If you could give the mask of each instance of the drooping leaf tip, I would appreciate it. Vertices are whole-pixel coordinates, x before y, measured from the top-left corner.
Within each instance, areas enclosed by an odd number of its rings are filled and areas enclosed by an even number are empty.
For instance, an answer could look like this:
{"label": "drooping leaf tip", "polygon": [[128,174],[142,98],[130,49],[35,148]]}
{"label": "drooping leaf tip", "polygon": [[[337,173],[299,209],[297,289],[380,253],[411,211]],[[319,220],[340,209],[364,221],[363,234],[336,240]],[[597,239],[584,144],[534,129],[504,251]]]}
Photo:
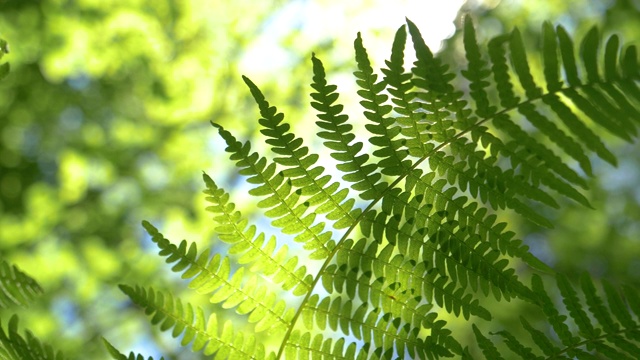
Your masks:
{"label": "drooping leaf tip", "polygon": [[203,171],[203,180],[208,188],[215,185],[215,183],[210,176]]}

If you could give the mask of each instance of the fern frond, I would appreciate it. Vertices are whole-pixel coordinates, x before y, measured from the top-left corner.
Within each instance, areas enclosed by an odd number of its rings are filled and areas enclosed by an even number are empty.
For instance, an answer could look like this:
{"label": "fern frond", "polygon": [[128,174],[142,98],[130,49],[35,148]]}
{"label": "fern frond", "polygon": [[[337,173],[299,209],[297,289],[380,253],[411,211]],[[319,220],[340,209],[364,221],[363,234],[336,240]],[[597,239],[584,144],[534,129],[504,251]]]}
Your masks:
{"label": "fern frond", "polygon": [[[518,355],[523,359],[530,360],[542,360],[542,357],[535,356],[531,348],[526,347],[522,345],[521,341],[519,340],[510,333],[506,331],[502,331],[500,332],[494,333],[502,336],[508,348],[513,352]],[[477,328],[474,328],[474,332],[476,336],[483,336],[477,332],[476,333]],[[489,341],[485,337],[485,341]],[[498,355],[496,359],[501,357]]]}
{"label": "fern frond", "polygon": [[491,105],[487,91],[490,83],[487,79],[492,75],[487,66],[487,62],[483,60],[481,51],[476,39],[475,30],[471,19],[468,15],[464,20],[463,39],[465,54],[468,64],[467,68],[461,71],[462,76],[469,80],[470,96],[474,100],[476,107],[475,112],[480,117],[487,117],[492,115],[496,112],[497,107]]}
{"label": "fern frond", "polygon": [[330,156],[339,161],[336,168],[344,173],[342,179],[353,184],[351,188],[359,192],[363,200],[371,200],[379,196],[388,185],[384,182],[380,182],[381,174],[375,171],[377,164],[367,163],[369,154],[358,154],[363,147],[363,142],[353,142],[355,136],[352,132],[353,126],[347,123],[348,116],[341,113],[344,105],[334,104],[338,98],[338,94],[334,91],[338,88],[334,85],[327,84],[325,71],[322,63],[314,54],[312,58],[314,75],[311,87],[317,92],[311,93],[311,106],[319,112],[317,124],[323,131],[319,131],[316,135],[325,140],[322,144],[332,151]]}
{"label": "fern frond", "polygon": [[459,99],[461,92],[455,90],[450,81],[455,78],[455,75],[447,71],[449,67],[442,63],[440,59],[434,57],[432,53],[424,41],[418,28],[413,22],[407,19],[407,25],[416,55],[417,60],[411,70],[414,75],[412,82],[414,86],[425,91],[416,93],[416,96],[420,103],[421,108],[428,111],[427,120],[432,120],[437,126],[432,130],[441,137],[434,140],[444,142],[453,135],[452,129],[448,129],[452,119],[447,119],[447,112],[463,104]]}
{"label": "fern frond", "polygon": [[192,351],[201,351],[206,355],[216,354],[216,358],[225,359],[265,359],[265,350],[263,344],[256,341],[254,336],[235,331],[230,321],[227,321],[220,327],[216,315],[212,314],[207,318],[202,309],[198,307],[194,309],[188,302],[185,306],[180,299],[175,299],[172,295],[156,291],[152,288],[134,287],[119,285],[120,289],[137,305],[143,308],[148,316],[152,316],[151,323],[158,326],[164,331],[172,329],[172,336],[175,338],[182,335],[181,345],[185,346],[191,343]]}
{"label": "fern frond", "polygon": [[[546,147],[538,142],[530,135],[514,123],[507,114],[501,113],[496,115],[492,123],[502,132],[512,137],[515,140],[505,144],[509,148],[507,153],[514,154],[519,154],[524,152],[527,157],[534,153],[536,158],[542,160],[538,165],[538,169],[545,165],[551,170],[566,180],[583,188],[587,188],[586,181],[579,176],[576,172],[563,162],[561,158]],[[531,178],[535,181],[539,181],[559,192],[564,190],[566,187],[555,181],[553,182],[545,183],[542,174],[533,175],[538,171],[532,170]],[[581,195],[570,195],[564,192],[560,193],[575,200],[585,198]],[[553,174],[545,170],[545,174]],[[525,149],[518,149],[521,145]],[[582,202],[587,200],[576,200]]]}
{"label": "fern frond", "polygon": [[389,175],[399,175],[411,167],[411,160],[405,159],[408,154],[405,150],[401,150],[401,140],[394,140],[400,132],[400,127],[395,125],[395,120],[388,115],[393,107],[385,103],[389,97],[382,93],[386,86],[385,81],[377,81],[378,75],[373,72],[369,59],[360,34],[359,33],[354,43],[356,62],[359,70],[354,73],[356,80],[356,84],[362,89],[357,92],[364,99],[359,103],[365,108],[364,115],[372,123],[364,126],[373,136],[369,138],[369,142],[377,148],[371,154],[381,159],[377,164],[382,174]]}
{"label": "fern frond", "polygon": [[569,346],[578,342],[580,339],[574,336],[565,322],[566,316],[560,314],[557,308],[544,289],[541,278],[536,276],[532,278],[532,289],[537,298],[537,302],[548,319],[550,324],[560,339],[564,346]]}
{"label": "fern frond", "polygon": [[[339,183],[335,182],[328,185],[331,179],[331,175],[322,175],[325,171],[322,166],[313,167],[320,157],[316,154],[309,154],[309,150],[306,146],[302,146],[303,140],[289,132],[290,126],[282,121],[284,117],[283,113],[278,113],[275,107],[270,106],[257,86],[247,78],[243,77],[260,109],[261,116],[260,123],[264,128],[261,132],[268,137],[267,143],[271,145],[274,153],[283,156],[274,158],[275,162],[286,168],[282,174],[291,180],[293,187],[301,189],[301,195],[309,197],[307,201],[309,208],[314,207],[313,214],[307,215],[312,217],[316,214],[326,214],[327,219],[335,221],[334,227],[338,229],[346,228],[353,224],[360,213],[361,209],[354,209],[355,199],[347,197],[348,189],[340,189]],[[297,216],[302,217],[303,213]]]}
{"label": "fern frond", "polygon": [[[255,187],[250,191],[273,225],[302,244],[306,252],[294,257],[242,216],[226,192],[205,174],[206,193],[219,239],[230,244],[231,257],[199,251],[185,240],[174,246],[147,222],[143,224],[174,271],[191,280],[190,287],[255,322],[255,333],[266,330],[284,330],[284,335],[269,359],[295,358],[376,359],[400,358],[435,359],[457,355],[469,360],[471,353],[460,345],[438,315],[440,308],[458,317],[492,319],[491,313],[481,305],[479,292],[500,301],[518,297],[540,307],[555,335],[537,329],[522,317],[521,324],[538,348],[528,347],[507,331],[495,333],[510,351],[524,358],[592,358],[595,352],[614,358],[628,358],[639,346],[638,316],[640,296],[625,287],[626,301],[609,285],[604,285],[608,308],[589,278],[583,278],[581,289],[587,305],[562,275],[556,279],[567,312],[562,312],[544,289],[541,278],[534,276],[530,288],[519,280],[512,259],[542,271],[554,272],[530,252],[493,210],[510,209],[540,226],[553,226],[530,200],[555,209],[561,205],[558,194],[589,207],[589,202],[578,188],[587,189],[592,153],[613,164],[617,161],[600,136],[598,126],[628,141],[635,136],[640,103],[639,72],[635,46],[620,52],[618,37],[610,37],[601,56],[598,31],[590,31],[581,43],[580,58],[575,57],[572,41],[564,29],[543,25],[542,74],[535,74],[518,29],[491,40],[484,52],[477,42],[471,19],[466,19],[463,44],[469,65],[462,73],[469,82],[469,97],[453,85],[454,73],[428,48],[416,26],[410,21],[398,30],[382,78],[374,71],[359,33],[355,41],[355,76],[372,151],[367,154],[338,102],[337,86],[328,84],[322,62],[313,54],[312,107],[318,111],[318,133],[344,180],[366,203],[358,208],[348,189],[325,173],[318,154],[311,153],[253,82],[243,77],[260,111],[259,125],[274,156],[272,161],[251,150],[251,142],[240,142],[222,126],[214,123],[240,173]],[[246,336],[227,325],[219,332],[215,313],[207,324],[201,311],[161,293],[123,286],[123,290],[152,316],[152,323],[194,342],[194,347],[222,358],[265,357],[267,344],[254,334]],[[485,356],[496,359],[507,358],[499,345],[474,326],[473,331]],[[270,290],[263,280],[301,297],[293,306]],[[417,60],[405,71],[406,41],[411,41]],[[317,215],[322,215],[342,234],[336,240]],[[323,260],[315,274],[307,274],[306,260]],[[515,118],[524,116],[531,126],[521,125]],[[243,266],[232,272],[232,260]]]}
{"label": "fern frond", "polygon": [[[508,115],[504,112],[496,115],[493,122],[494,125],[516,140],[516,142],[508,143],[513,146],[519,144],[524,146],[528,151],[537,154],[539,158],[544,160],[548,168],[572,183],[584,186],[587,184],[556,155],[539,143],[510,120]],[[515,95],[508,70],[506,53],[502,45],[510,39],[506,35],[495,38],[489,42],[489,53],[492,64],[492,70],[502,107],[506,109],[515,108],[521,99]],[[518,151],[513,147],[513,152]],[[521,69],[522,72],[526,71]]]}
{"label": "fern frond", "polygon": [[[539,182],[559,193],[588,206],[588,202],[570,183],[586,187],[586,183],[556,155],[510,120],[509,111],[516,110],[553,143],[578,162],[586,174],[591,174],[591,165],[585,150],[578,141],[604,160],[616,165],[616,159],[603,143],[599,136],[584,122],[585,117],[626,140],[637,133],[632,120],[638,111],[631,103],[630,95],[619,90],[630,84],[636,85],[629,78],[637,76],[637,64],[631,61],[626,79],[619,78],[619,74],[624,73],[624,62],[617,63],[617,54],[619,50],[617,37],[612,37],[607,43],[604,56],[605,78],[599,75],[597,30],[590,31],[581,44],[581,58],[585,66],[585,79],[578,73],[578,63],[574,54],[572,40],[562,27],[555,30],[548,24],[543,25],[543,70],[546,83],[546,92],[536,83],[529,67],[525,48],[517,28],[510,34],[497,37],[489,42],[489,57],[493,66],[488,69],[477,44],[471,21],[468,17],[465,21],[465,48],[470,67],[462,74],[470,80],[471,96],[474,100],[479,121],[469,130],[474,138],[482,139],[489,145],[496,147],[493,151],[508,158],[514,167],[520,166],[520,173],[535,187]],[[505,144],[494,136],[478,134],[478,125],[488,120],[507,136],[515,140]],[[490,87],[488,71],[492,74],[502,109],[489,107],[487,91]],[[517,79],[524,90],[523,99],[515,92],[511,74]],[[568,132],[559,128],[544,112],[554,114],[565,125]],[[569,86],[564,86],[559,69],[562,65]],[[582,114],[577,113],[573,106],[581,110]]]}
{"label": "fern frond", "polygon": [[[611,311],[624,328],[636,328],[638,325],[631,319],[633,319],[632,315],[627,306],[618,294],[617,290],[607,281],[603,281],[602,283]],[[629,288],[625,289],[623,287],[627,302],[631,303],[633,295],[632,294],[633,289]],[[640,311],[634,310],[639,315]]]}
{"label": "fern frond", "polygon": [[[530,103],[523,103],[518,106],[518,111],[523,115],[536,127],[552,141],[578,162],[587,175],[592,175],[592,171],[590,162],[582,148],[570,137],[545,116],[539,113],[534,105]],[[510,43],[511,59],[516,73],[528,99],[536,99],[542,97],[542,90],[536,85],[530,72],[527,57],[519,30],[515,29],[511,34]],[[585,127],[580,127],[580,130],[587,131]]]}
{"label": "fern frond", "polygon": [[36,296],[41,295],[43,291],[39,284],[32,278],[18,269],[17,266],[8,264],[6,261],[2,260],[0,263],[0,308],[6,308],[13,305],[27,306]]}
{"label": "fern frond", "polygon": [[[416,200],[420,198],[419,203],[410,202],[406,209],[408,219],[413,219],[414,228],[425,235],[424,229],[431,229],[435,231],[442,219],[452,220],[457,217],[458,228],[465,228],[469,232],[479,236],[482,242],[488,242],[493,250],[499,251],[501,254],[519,258],[530,266],[545,272],[550,272],[550,268],[531,255],[527,246],[523,245],[521,240],[512,239],[516,234],[506,230],[506,223],[496,223],[497,218],[495,214],[489,214],[487,209],[475,202],[471,202],[464,196],[455,197],[455,189],[445,189],[445,180],[436,178],[434,173],[429,173],[419,177],[419,173],[412,174],[411,182],[415,184]],[[439,216],[432,216],[433,212]]]}
{"label": "fern frond", "polygon": [[[103,337],[103,342],[109,353],[111,357],[115,360],[145,360],[144,356],[140,354],[136,354],[131,351],[128,356],[121,353],[121,352],[105,339]],[[154,360],[154,358],[150,356],[147,360]],[[164,360],[164,357],[161,357],[160,360]]]}
{"label": "fern frond", "polygon": [[410,155],[419,157],[427,153],[435,147],[430,141],[432,137],[429,132],[431,125],[424,121],[425,114],[417,111],[421,105],[413,101],[416,94],[410,91],[413,86],[411,82],[411,74],[405,72],[404,65],[404,51],[407,35],[405,26],[401,26],[397,31],[394,40],[390,60],[385,61],[388,68],[382,70],[385,83],[389,86],[387,89],[392,96],[391,100],[394,104],[393,110],[400,115],[394,119],[401,126],[401,134],[405,140],[403,145],[406,147]]}
{"label": "fern frond", "polygon": [[[565,95],[579,107],[589,119],[622,138],[628,140],[637,134],[636,125],[630,116],[638,110],[630,111],[635,107],[622,105],[627,102],[627,95],[617,92],[621,96],[613,101],[619,104],[612,104],[604,94],[608,91],[615,91],[616,86],[620,86],[634,76],[629,73],[626,80],[616,76],[615,74],[621,72],[616,70],[616,66],[624,66],[624,64],[615,64],[616,55],[620,50],[615,40],[609,42],[605,50],[605,73],[609,75],[604,80],[599,76],[598,52],[599,38],[597,28],[593,28],[588,32],[581,44],[581,54],[587,74],[586,81],[580,79],[577,69],[572,40],[563,27],[559,26],[556,33],[560,48],[561,58],[570,87],[559,89],[558,92]],[[593,145],[598,147],[592,150],[602,158],[613,163],[613,155],[604,150],[602,145],[594,141],[591,133],[583,139],[586,146]],[[585,133],[584,126],[572,127],[573,122],[567,126],[578,136]],[[570,118],[558,114],[561,120]],[[634,71],[637,77],[638,68],[636,64]],[[551,33],[552,29],[548,25],[547,32]],[[587,105],[583,110],[582,105]]]}
{"label": "fern frond", "polygon": [[565,277],[558,276],[557,280],[558,284],[558,288],[563,298],[563,301],[571,317],[575,321],[581,332],[589,336],[594,337],[599,335],[599,331],[595,329],[579,301],[577,294]]}
{"label": "fern frond", "polygon": [[242,217],[240,211],[234,211],[235,207],[234,203],[229,202],[229,194],[220,188],[216,184],[208,175],[204,174],[203,178],[206,186],[207,201],[213,204],[206,209],[215,214],[214,219],[219,225],[215,229],[220,239],[233,245],[228,253],[239,256],[238,263],[243,264],[252,264],[250,271],[254,273],[261,273],[266,276],[270,276],[276,284],[281,283],[284,290],[288,290],[294,288],[293,293],[297,295],[303,294],[311,290],[311,276],[307,274],[305,265],[298,267],[298,257],[288,257],[286,244],[276,252],[276,240],[273,236],[265,243],[265,236],[263,232],[256,236],[256,228],[254,224],[247,228],[248,220]]}
{"label": "fern frond", "polygon": [[208,250],[198,254],[196,245],[192,243],[187,249],[187,242],[183,240],[179,246],[172,244],[148,222],[143,222],[143,226],[152,237],[152,241],[159,247],[161,256],[167,256],[166,263],[176,263],[171,270],[175,272],[184,271],[182,275],[183,279],[193,278],[188,286],[201,294],[211,294],[210,303],[222,303],[223,308],[236,308],[236,312],[241,315],[250,314],[248,318],[249,322],[256,323],[255,330],[259,332],[267,330],[275,331],[287,328],[293,315],[293,310],[287,307],[282,299],[277,299],[277,295],[269,290],[265,284],[258,284],[258,279],[256,275],[251,276],[243,285],[245,268],[241,267],[231,274],[230,259],[216,254],[210,260]]}
{"label": "fern frond", "polygon": [[498,350],[492,342],[482,334],[480,330],[473,323],[472,328],[475,336],[479,345],[482,350],[484,355],[489,359],[504,360],[504,359],[500,354]]}
{"label": "fern frond", "polygon": [[[538,215],[526,205],[514,197],[514,193],[557,207],[556,202],[549,195],[508,172],[504,172],[487,157],[485,151],[477,149],[477,145],[462,136],[466,132],[470,131],[473,138],[479,138],[486,129],[477,127],[477,119],[470,116],[471,112],[465,108],[466,102],[461,99],[462,93],[455,90],[449,82],[454,76],[431,53],[424,43],[419,31],[409,20],[408,24],[418,59],[412,71],[418,76],[412,81],[420,91],[415,94],[422,108],[428,111],[426,116],[433,124],[436,134],[431,137],[441,145],[422,157],[428,157],[431,169],[446,177],[449,182],[458,186],[464,191],[468,189],[474,197],[478,197],[484,202],[501,209],[509,207],[528,218],[542,225],[549,226],[548,221]],[[481,101],[486,95],[484,88],[483,75],[474,75],[470,77],[480,82],[473,87],[479,89],[473,94]],[[473,54],[475,39],[470,39],[467,43],[472,52],[471,58],[479,67],[483,63],[477,54]],[[450,144],[452,156],[437,149]],[[456,128],[464,131],[456,135]],[[488,109],[482,109],[489,114]]]}
{"label": "fern frond", "polygon": [[[520,241],[511,239],[515,234],[503,231],[505,223],[494,225],[495,216],[486,216],[486,209],[477,212],[475,203],[467,204],[467,197],[454,197],[455,188],[445,189],[445,182],[442,178],[434,182],[435,174],[430,173],[416,180],[414,192],[422,199],[421,203],[407,203],[400,201],[403,196],[397,196],[396,204],[403,204],[409,215],[407,219],[408,229],[404,226],[398,226],[381,212],[374,220],[373,213],[363,223],[363,233],[369,234],[368,226],[373,225],[373,238],[381,243],[383,234],[388,238],[392,238],[389,233],[395,231],[406,232],[400,238],[416,239],[412,249],[422,249],[422,258],[438,269],[442,275],[448,274],[451,281],[465,288],[470,284],[473,290],[478,291],[478,284],[486,294],[491,290],[498,299],[502,294],[508,298],[515,294],[527,297],[526,287],[517,281],[512,270],[504,270],[507,261],[498,258],[497,253],[507,254],[518,257],[535,267],[547,270],[541,263],[528,253],[528,248],[522,246]],[[418,260],[420,251],[407,252],[414,255],[413,259]],[[399,248],[407,248],[400,243]],[[391,209],[386,209],[387,213],[391,213]],[[377,224],[379,230],[375,232]]]}
{"label": "fern frond", "polygon": [[[534,342],[544,355],[536,355],[532,349],[518,344],[508,332],[502,331],[494,334],[502,337],[510,350],[523,358],[537,359],[541,358],[594,359],[598,358],[615,359],[634,359],[640,352],[640,327],[629,310],[630,305],[637,319],[640,314],[632,305],[635,300],[623,300],[622,295],[608,283],[603,284],[608,303],[607,307],[589,276],[585,274],[581,278],[580,282],[585,301],[580,300],[577,293],[564,276],[558,274],[556,280],[571,322],[567,323],[568,317],[560,314],[544,288],[540,277],[536,275],[532,278],[532,287],[537,301],[560,341],[561,347],[552,336],[534,328],[526,319],[521,318],[523,326]],[[498,350],[493,342],[480,333],[474,325],[474,331],[485,356],[493,358]],[[624,288],[625,299],[637,298],[637,290],[629,288]],[[578,333],[571,330],[577,326]]]}
{"label": "fern frond", "polygon": [[355,243],[349,240],[342,246],[337,256],[341,264],[350,264],[342,267],[331,265],[323,272],[322,281],[326,291],[332,293],[344,293],[351,299],[357,298],[376,308],[381,307],[385,312],[400,314],[402,320],[417,327],[422,326],[432,307],[430,304],[434,303],[457,316],[462,315],[467,319],[472,315],[489,320],[492,315],[469,294],[464,296],[464,289],[456,288],[456,281],[452,282],[433,268],[428,261],[416,261],[399,254],[392,257],[393,246],[389,245],[380,250],[375,242],[364,249],[365,238]]}
{"label": "fern frond", "polygon": [[252,196],[269,196],[259,202],[257,206],[269,209],[265,212],[266,216],[277,219],[271,223],[277,227],[282,228],[284,233],[297,234],[294,240],[304,243],[304,249],[314,252],[309,256],[313,259],[325,259],[336,245],[331,239],[331,231],[323,232],[325,224],[321,222],[314,224],[315,214],[309,214],[302,218],[310,205],[308,201],[297,204],[303,192],[299,189],[293,190],[292,180],[284,175],[282,171],[276,173],[276,163],[267,163],[267,160],[256,153],[250,153],[250,143],[241,144],[234,136],[219,125],[213,124],[227,144],[226,151],[232,154],[230,160],[238,160],[236,164],[240,169],[240,174],[250,176],[247,182],[261,185],[249,191]]}
{"label": "fern frond", "polygon": [[[412,358],[428,359],[426,358],[452,357],[452,351],[457,352],[459,345],[450,336],[450,332],[442,329],[443,321],[434,321],[435,313],[430,317],[428,326],[432,333],[426,337],[419,336],[417,329],[402,323],[401,319],[392,317],[390,313],[381,314],[378,309],[367,312],[365,304],[357,309],[350,321],[354,336],[364,341],[364,347],[356,348],[355,343],[351,343],[343,354],[344,343],[340,342],[336,343],[335,348],[331,348],[332,339],[325,339],[323,335],[319,334],[314,335],[310,332],[293,331],[285,351],[286,359],[305,359],[319,357],[323,358],[348,359],[380,359],[397,357],[409,353]],[[315,312],[320,309],[309,308]],[[314,336],[312,342],[310,336]]]}
{"label": "fern frond", "polygon": [[0,358],[8,360],[43,359],[44,360],[63,360],[64,358],[60,351],[55,351],[50,345],[42,343],[27,330],[24,337],[18,333],[18,317],[13,314],[9,321],[5,332],[4,327],[0,325]]}

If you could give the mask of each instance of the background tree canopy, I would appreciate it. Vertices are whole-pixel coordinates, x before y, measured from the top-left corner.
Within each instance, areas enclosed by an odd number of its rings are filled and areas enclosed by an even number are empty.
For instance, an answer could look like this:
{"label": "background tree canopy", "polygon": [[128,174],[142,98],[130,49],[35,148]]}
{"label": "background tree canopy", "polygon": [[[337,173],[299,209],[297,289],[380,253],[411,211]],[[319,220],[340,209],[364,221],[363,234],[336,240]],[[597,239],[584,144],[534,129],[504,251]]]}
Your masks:
{"label": "background tree canopy", "polygon": [[[162,264],[139,222],[147,218],[174,238],[186,238],[210,245],[209,215],[205,213],[200,171],[207,170],[224,187],[246,194],[246,186],[224,158],[223,145],[209,125],[210,118],[248,139],[256,133],[257,111],[239,74],[248,74],[296,127],[295,120],[308,118],[310,52],[320,53],[342,94],[355,93],[350,73],[354,68],[351,45],[357,31],[362,31],[375,62],[384,61],[394,32],[407,15],[426,32],[433,32],[435,50],[440,39],[449,36],[442,56],[454,60],[462,56],[457,10],[428,17],[416,4],[400,2],[391,8],[382,1],[357,1],[341,6],[339,1],[263,1],[151,0],[119,1],[9,0],[0,3],[0,36],[10,43],[11,74],[0,85],[0,253],[3,259],[16,264],[43,285],[45,295],[28,309],[19,311],[22,324],[45,342],[53,343],[70,358],[107,358],[99,336],[105,336],[122,348],[170,358],[199,358],[174,346],[176,342],[149,325],[143,313],[133,307],[117,289],[116,283],[151,283],[180,291],[182,285]],[[612,141],[620,146],[617,170],[593,158],[598,184],[593,184],[589,199],[597,210],[587,211],[571,204],[547,215],[557,224],[555,230],[543,230],[513,217],[512,226],[523,234],[536,255],[572,277],[585,270],[618,283],[640,284],[640,203],[638,146]],[[632,41],[640,35],[640,4],[631,0],[586,2],[469,2],[459,11],[471,13],[484,40],[519,25],[529,47],[540,45],[540,24],[546,20],[563,25],[578,34],[597,23],[606,35],[615,32]],[[241,210],[251,214],[254,202],[246,202]],[[506,314],[496,321],[515,321]],[[436,19],[444,19],[444,27],[435,26]],[[357,101],[347,98],[347,107]]]}

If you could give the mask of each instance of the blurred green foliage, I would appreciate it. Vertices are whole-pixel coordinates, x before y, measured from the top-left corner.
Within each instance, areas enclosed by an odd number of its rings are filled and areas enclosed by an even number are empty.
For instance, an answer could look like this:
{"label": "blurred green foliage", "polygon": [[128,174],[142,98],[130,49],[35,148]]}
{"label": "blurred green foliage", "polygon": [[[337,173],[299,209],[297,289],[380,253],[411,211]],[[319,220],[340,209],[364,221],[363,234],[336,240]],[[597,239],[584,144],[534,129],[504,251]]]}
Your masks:
{"label": "blurred green foliage", "polygon": [[[208,169],[226,189],[240,184],[230,162],[216,159],[223,151],[207,120],[211,119],[250,138],[255,131],[256,110],[239,74],[257,69],[251,77],[259,82],[269,101],[279,105],[293,124],[307,115],[309,59],[311,51],[326,53],[325,60],[341,85],[341,70],[352,71],[350,44],[356,33],[338,33],[328,25],[324,36],[311,36],[301,31],[304,22],[277,29],[284,10],[300,4],[342,11],[345,18],[364,11],[370,4],[364,0],[343,9],[331,1],[85,0],[0,0],[0,35],[10,46],[11,74],[0,83],[0,255],[34,277],[44,287],[45,296],[27,310],[19,311],[21,325],[65,353],[68,358],[107,358],[100,335],[128,350],[154,344],[168,359],[188,356],[176,354],[175,342],[149,329],[145,316],[128,304],[115,283],[148,283],[160,286],[182,287],[163,267],[139,224],[142,219],[151,220],[174,238],[185,237],[208,245],[212,237],[203,205],[201,171]],[[523,223],[522,233],[533,234],[525,239],[557,269],[576,274],[584,269],[619,282],[640,282],[640,193],[636,186],[640,176],[637,147],[621,144],[619,169],[604,166],[595,167],[601,183],[594,186],[593,201],[596,211],[568,207],[554,214],[558,229],[547,233]],[[616,31],[626,39],[637,39],[640,32],[640,3],[631,0],[583,2],[469,1],[464,9],[473,15],[485,39],[518,25],[531,46],[538,45],[541,21],[549,20],[579,31],[597,22],[607,32]],[[445,56],[454,59],[460,56],[459,35],[450,38]],[[268,38],[276,33],[278,49],[269,49]],[[298,130],[313,144],[313,133]],[[145,333],[155,334],[153,340],[135,335]],[[389,37],[396,28],[384,28]],[[235,189],[242,196],[242,186]]]}

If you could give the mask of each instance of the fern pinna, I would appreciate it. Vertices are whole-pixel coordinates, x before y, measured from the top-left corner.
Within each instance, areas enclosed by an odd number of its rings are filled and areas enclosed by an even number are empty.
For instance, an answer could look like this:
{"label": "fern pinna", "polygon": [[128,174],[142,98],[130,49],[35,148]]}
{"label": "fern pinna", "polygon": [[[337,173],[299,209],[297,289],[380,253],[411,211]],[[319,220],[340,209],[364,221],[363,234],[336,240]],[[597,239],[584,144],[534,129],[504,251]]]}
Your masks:
{"label": "fern pinna", "polygon": [[[251,80],[243,78],[259,108],[261,132],[275,157],[269,158],[252,151],[250,142],[239,141],[226,128],[214,123],[240,173],[255,187],[249,193],[261,199],[257,204],[275,227],[301,244],[304,251],[293,256],[283,242],[264,234],[237,210],[228,193],[205,174],[206,195],[219,239],[231,245],[227,254],[198,251],[194,243],[173,244],[148,222],[143,224],[174,272],[181,272],[191,288],[245,317],[254,332],[240,328],[165,292],[146,287],[121,285],[121,289],[152,317],[152,322],[182,338],[182,343],[217,359],[371,359],[473,357],[468,344],[460,344],[439,315],[443,310],[471,322],[492,317],[480,301],[489,295],[499,301],[518,298],[541,307],[559,338],[559,343],[524,320],[522,324],[545,355],[537,356],[506,330],[489,339],[473,324],[480,349],[490,358],[502,357],[497,339],[503,337],[505,346],[524,358],[584,358],[634,356],[640,330],[622,299],[610,285],[604,286],[611,308],[605,307],[588,277],[583,280],[583,291],[597,324],[593,324],[565,278],[557,277],[561,295],[580,332],[576,335],[567,326],[536,275],[530,288],[519,279],[511,262],[519,260],[540,271],[551,272],[498,218],[498,210],[510,209],[541,226],[552,227],[535,203],[557,208],[560,196],[590,207],[581,190],[588,184],[581,174],[592,175],[590,153],[615,165],[616,160],[596,133],[602,129],[625,140],[632,140],[640,113],[640,95],[636,47],[620,48],[618,36],[610,36],[601,52],[596,28],[583,37],[577,61],[571,38],[562,27],[543,26],[543,74],[532,74],[519,30],[490,40],[486,53],[479,48],[470,19],[464,24],[464,47],[468,64],[461,72],[468,83],[468,96],[452,84],[455,76],[425,44],[416,26],[409,21],[397,31],[389,59],[379,75],[373,70],[360,34],[355,41],[356,81],[366,124],[368,146],[358,140],[338,98],[337,87],[327,83],[322,62],[313,55],[312,107],[317,111],[318,134],[343,176],[333,180],[316,155],[309,150]],[[417,57],[408,72],[404,62],[408,37]],[[637,315],[638,297],[630,288],[628,302]],[[526,131],[518,119],[524,117],[534,131]]]}

